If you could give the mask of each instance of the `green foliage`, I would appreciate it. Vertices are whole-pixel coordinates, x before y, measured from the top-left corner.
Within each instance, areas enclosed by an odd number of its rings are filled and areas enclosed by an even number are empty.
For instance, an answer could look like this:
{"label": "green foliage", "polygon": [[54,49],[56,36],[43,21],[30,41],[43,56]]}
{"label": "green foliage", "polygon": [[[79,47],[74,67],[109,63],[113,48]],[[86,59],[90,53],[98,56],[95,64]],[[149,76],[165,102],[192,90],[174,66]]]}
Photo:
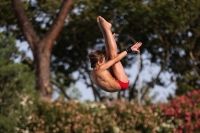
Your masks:
{"label": "green foliage", "polygon": [[[96,23],[96,17],[100,15],[110,22],[111,22],[113,26],[112,30],[120,35],[116,39],[120,51],[134,42],[129,39],[130,36],[137,41],[144,42],[140,50],[144,55],[146,57],[142,63],[142,70],[152,65],[157,65],[160,69],[161,72],[169,72],[172,77],[170,82],[175,82],[177,86],[176,93],[180,95],[185,93],[189,90],[198,89],[200,86],[199,52],[200,44],[199,46],[200,30],[196,30],[200,28],[199,9],[200,4],[198,0],[195,0],[191,2],[187,1],[182,1],[168,0],[163,1],[159,0],[152,0],[145,3],[141,1],[128,1],[114,0],[109,2],[103,1],[81,0],[74,1],[73,9],[70,15],[68,23],[63,29],[52,52],[53,55],[52,66],[56,71],[69,75],[74,71],[78,70],[80,74],[79,76],[85,80],[88,86],[87,78],[89,79],[88,75],[87,54],[89,52],[93,49],[97,49],[103,47],[102,35]],[[144,81],[145,86],[152,88],[155,84],[165,87],[167,84],[166,80],[162,80],[162,76],[158,75],[158,79],[154,81],[156,75],[152,75],[152,80],[148,81]],[[133,65],[136,59],[134,55],[130,55],[122,61],[124,67],[129,67]],[[184,91],[181,89],[187,84]],[[137,86],[132,86],[133,90]]]}
{"label": "green foliage", "polygon": [[37,97],[36,90],[35,92],[34,74],[33,72],[29,70],[28,66],[24,65],[20,63],[14,63],[15,58],[20,56],[20,55],[16,46],[15,45],[15,40],[11,37],[5,38],[7,37],[2,37],[0,43],[0,73],[1,71],[0,78],[0,111],[1,109],[0,118],[0,132],[16,132],[17,128],[19,130],[24,129],[26,128],[25,123],[27,123],[28,117],[34,109],[35,104]]}
{"label": "green foliage", "polygon": [[[192,90],[200,88],[200,63],[200,44],[200,20],[199,16],[200,2],[199,0],[188,1],[176,0],[151,0],[147,1],[141,0],[134,1],[116,0],[109,1],[83,0],[74,0],[73,7],[63,28],[59,36],[55,42],[52,52],[52,62],[51,67],[52,73],[56,76],[55,81],[65,88],[69,88],[70,85],[78,80],[83,79],[88,87],[93,86],[89,80],[88,82],[90,70],[87,55],[91,50],[101,48],[104,44],[101,33],[96,23],[96,17],[100,15],[113,24],[112,30],[120,35],[116,39],[120,51],[133,43],[133,42],[130,38],[143,42],[143,44],[140,50],[143,55],[142,70],[144,70],[150,66],[155,64],[160,68],[161,72],[169,72],[171,75],[171,82],[175,82],[177,86],[176,94],[180,95]],[[57,1],[51,0],[40,0],[32,1],[24,0],[24,7],[32,24],[38,35],[43,36],[51,25],[59,9],[62,0]],[[4,30],[8,34],[16,35],[18,39],[24,40],[24,37],[18,29],[16,20],[12,11],[12,6],[10,1],[2,0],[0,4],[1,8],[0,11],[0,25]],[[159,74],[157,80],[155,80],[156,75],[154,73],[150,81],[144,81],[144,86],[146,87],[153,88],[155,84],[162,86],[168,85]],[[122,61],[124,67],[130,67],[135,63],[136,59],[134,55],[130,55]],[[74,79],[72,75],[74,72],[78,72],[78,78]],[[137,88],[136,84],[133,84],[129,90]],[[131,81],[131,83],[138,82],[136,81]],[[132,92],[126,94],[131,94]]]}
{"label": "green foliage", "polygon": [[30,119],[28,127],[31,132],[52,132],[56,133],[58,132],[63,133],[67,132],[68,133],[100,133],[140,133],[144,132],[147,133],[156,132],[159,126],[160,128],[160,132],[164,133],[168,133],[173,131],[173,127],[162,127],[163,122],[162,118],[159,116],[148,107],[141,107],[129,103],[115,102],[105,105],[101,103],[97,103],[91,102],[93,103],[82,104],[76,101],[70,101],[66,102],[62,100],[58,100],[50,104],[48,103],[40,103],[39,107],[38,112],[32,115],[32,119]]}
{"label": "green foliage", "polygon": [[[12,6],[11,1],[3,0],[0,2],[0,8],[1,6],[0,11],[0,18],[1,18],[0,22],[0,26],[1,28],[5,28],[4,30],[6,29],[5,25],[6,26],[13,24],[16,24],[16,21],[12,21],[15,19],[15,16],[13,12],[11,12],[11,10]],[[9,28],[11,27],[6,27],[8,28]]]}

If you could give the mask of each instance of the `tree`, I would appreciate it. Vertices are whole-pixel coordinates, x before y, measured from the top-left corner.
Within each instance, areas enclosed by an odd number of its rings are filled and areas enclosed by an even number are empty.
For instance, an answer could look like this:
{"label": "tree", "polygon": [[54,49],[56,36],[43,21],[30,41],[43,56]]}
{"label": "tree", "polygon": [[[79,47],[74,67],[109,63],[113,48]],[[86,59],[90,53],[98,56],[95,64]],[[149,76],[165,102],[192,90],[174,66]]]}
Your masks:
{"label": "tree", "polygon": [[[198,44],[199,44],[200,35],[199,29],[200,24],[198,22],[200,21],[198,12],[199,8],[199,1],[195,1],[191,2],[187,1],[184,2],[180,1],[166,1],[152,0],[148,5],[147,9],[151,8],[151,11],[146,10],[146,16],[141,16],[146,22],[142,24],[144,25],[148,38],[148,44],[146,48],[150,54],[151,58],[151,62],[158,64],[161,66],[160,72],[167,72],[171,73],[171,82],[175,82],[177,86],[176,89],[176,94],[179,95],[184,94],[195,89],[199,89],[200,85],[199,83],[200,79],[199,72],[199,53],[198,49],[200,48]],[[158,77],[155,84],[165,85],[167,82]],[[147,23],[146,25],[143,24]]]}
{"label": "tree", "polygon": [[[141,68],[139,72],[135,72],[136,77],[127,91],[119,93],[118,98],[123,97],[133,100],[137,95],[137,83],[139,74],[149,67],[154,65],[158,67],[159,71],[150,75],[151,79],[143,81],[142,90],[142,99],[144,100],[150,90],[154,88],[155,85],[166,87],[172,82],[177,83],[177,93],[180,88],[182,94],[188,92],[182,90],[181,84],[185,84],[189,85],[190,90],[199,88],[199,73],[196,72],[199,68],[198,60],[199,56],[198,51],[199,47],[198,43],[199,37],[199,31],[194,29],[199,29],[199,16],[198,12],[199,6],[198,1],[189,2],[173,1],[166,1],[154,0],[147,2],[139,1],[135,2],[116,0],[108,3],[103,1],[75,1],[74,8],[78,12],[71,12],[69,23],[64,29],[71,29],[68,33],[63,30],[57,40],[57,44],[53,49],[53,57],[52,67],[58,71],[67,75],[72,71],[79,70],[79,79],[84,79],[86,85],[93,89],[95,99],[101,99],[103,95],[91,82],[89,76],[90,71],[87,58],[87,53],[92,49],[100,48],[103,45],[102,36],[96,24],[96,16],[101,15],[113,24],[113,31],[120,35],[117,38],[117,43],[120,51],[124,49],[127,45],[131,45],[135,40],[144,42],[140,50],[142,54]],[[136,59],[135,55],[131,55],[122,60],[124,66],[128,67],[132,66]],[[161,77],[167,72],[171,74],[171,79],[167,82]],[[194,58],[193,59],[187,48],[195,50]],[[186,41],[193,40],[192,48]],[[67,50],[69,54],[65,57],[65,50]],[[70,45],[62,45],[63,41]],[[62,38],[62,36],[67,36],[67,38]],[[188,10],[185,10],[187,5],[191,6],[187,6]],[[63,67],[67,64],[67,68]],[[180,79],[184,79],[184,81],[180,81]],[[193,16],[192,19],[188,16]],[[64,49],[61,52],[60,49]]]}
{"label": "tree", "polygon": [[[132,83],[129,89],[123,92],[119,92],[118,98],[124,97],[132,100],[137,97],[137,86],[139,74],[149,69],[149,67],[156,66],[160,70],[156,73],[151,74],[147,73],[150,78],[147,80],[145,79],[142,84],[142,99],[145,99],[151,89],[158,85],[164,88],[167,87],[170,82],[174,82],[177,86],[177,94],[181,94],[191,90],[199,88],[199,45],[199,18],[199,1],[197,0],[192,2],[176,0],[170,0],[162,1],[158,0],[144,1],[128,1],[114,0],[110,2],[100,1],[78,0],[74,2],[71,13],[69,11],[69,17],[53,45],[51,60],[51,73],[54,77],[53,84],[60,87],[66,98],[70,99],[70,96],[66,94],[65,90],[70,84],[75,82],[78,80],[83,80],[88,88],[92,88],[96,100],[101,99],[104,95],[101,90],[95,87],[88,76],[91,70],[89,64],[87,56],[90,51],[97,48],[100,48],[104,45],[101,33],[96,23],[96,16],[101,15],[113,24],[113,32],[115,32],[119,35],[116,39],[120,52],[128,46],[134,43],[134,40],[144,42],[140,50],[142,55],[141,62],[141,68],[139,72],[135,71],[132,73],[137,76],[130,82]],[[45,36],[45,34],[51,26],[56,17],[59,2],[31,1],[27,1],[23,4],[26,13],[34,29],[40,37]],[[2,14],[1,27],[6,28],[11,33],[17,36],[18,39],[24,40],[24,37],[21,32],[15,32],[19,29],[13,29],[13,27],[17,27],[13,16],[9,11],[7,1],[4,1],[5,5],[0,10],[8,12],[9,16]],[[123,65],[128,68],[135,64],[136,57],[133,53],[122,60]],[[171,74],[171,78],[167,83],[163,76],[166,72]],[[74,79],[72,75],[74,72],[78,72],[78,78]],[[184,86],[185,90],[180,86]]]}
{"label": "tree", "polygon": [[12,36],[7,37],[1,34],[0,35],[0,73],[1,71],[0,78],[0,106],[1,110],[0,115],[0,132],[16,132],[16,128],[21,129],[25,129],[28,118],[35,108],[36,102],[38,96],[35,89],[34,76],[34,72],[30,70],[30,69],[27,65],[20,63],[15,63],[16,59],[21,57],[21,53],[18,52],[18,48],[15,45],[15,40]]}
{"label": "tree", "polygon": [[[133,35],[129,35],[130,30],[125,31],[125,33],[121,33],[126,24],[126,20],[123,20],[123,13],[126,14],[124,8],[116,11],[116,7],[119,5],[125,7],[130,3],[128,2],[113,1],[111,5],[103,1],[93,2],[95,1],[76,1],[74,4],[74,11],[76,8],[76,12],[71,12],[69,22],[67,26],[63,28],[59,37],[58,37],[56,45],[53,47],[52,56],[53,54],[52,65],[52,70],[56,70],[56,71],[64,74],[66,78],[70,73],[74,71],[78,71],[79,75],[78,80],[83,79],[88,88],[90,87],[92,88],[95,100],[101,100],[104,96],[101,90],[95,87],[95,86],[91,81],[89,77],[90,71],[91,71],[87,56],[89,51],[104,46],[103,42],[102,35],[98,27],[96,21],[96,16],[101,15],[108,20],[111,20],[115,31],[120,34],[120,39],[118,36],[119,42],[118,40],[119,47],[121,51],[125,49],[126,45],[130,45],[135,43],[129,39],[129,41],[124,42],[129,36],[131,37]],[[137,59],[131,54],[128,59],[122,60],[125,67],[126,66],[132,66],[133,62]],[[71,29],[66,33],[66,29]],[[67,45],[62,45],[64,41]],[[62,37],[65,36],[65,38]],[[125,62],[128,61],[130,62]]]}
{"label": "tree", "polygon": [[14,0],[12,1],[14,9],[14,10],[16,14],[16,17],[19,23],[19,25],[31,49],[33,54],[34,60],[34,66],[36,77],[36,87],[38,91],[39,89],[40,95],[40,99],[42,100],[49,101],[51,100],[53,91],[51,82],[50,81],[50,61],[51,51],[53,44],[61,29],[65,21],[65,19],[69,11],[72,4],[72,0],[64,0],[61,7],[59,12],[58,15],[54,21],[52,25],[47,32],[43,37],[40,37],[33,28],[31,23],[23,8],[23,5],[20,0]]}

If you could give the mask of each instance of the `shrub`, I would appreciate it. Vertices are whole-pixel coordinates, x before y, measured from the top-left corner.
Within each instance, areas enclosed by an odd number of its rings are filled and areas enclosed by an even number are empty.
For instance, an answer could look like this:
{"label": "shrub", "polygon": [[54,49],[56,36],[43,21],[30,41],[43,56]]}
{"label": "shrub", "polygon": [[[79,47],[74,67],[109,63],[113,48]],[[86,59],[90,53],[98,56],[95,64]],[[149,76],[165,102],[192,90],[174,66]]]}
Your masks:
{"label": "shrub", "polygon": [[115,103],[109,105],[105,105],[101,103],[93,103],[82,104],[77,102],[70,101],[66,102],[59,100],[50,104],[48,103],[41,103],[38,108],[38,112],[32,115],[32,120],[31,118],[28,125],[30,132],[47,132],[58,133],[56,132],[63,133],[103,133],[131,133],[144,132],[148,133],[157,132],[164,132],[168,133],[173,131],[173,127],[169,126],[163,126],[163,121],[161,117],[157,115],[157,113],[152,112],[151,108],[145,107],[136,106],[130,103],[115,102]]}
{"label": "shrub", "polygon": [[37,93],[35,89],[34,76],[33,70],[32,72],[27,65],[20,63],[15,63],[14,61],[16,57],[19,57],[19,53],[17,48],[15,44],[15,39],[12,37],[3,37],[1,38],[0,39],[0,132],[3,133],[10,133],[21,132],[25,130],[26,130],[26,124],[31,113],[34,111],[37,97]]}
{"label": "shrub", "polygon": [[200,130],[200,94],[199,96],[200,90],[194,90],[186,95],[180,96],[173,99],[167,104],[160,104],[154,107],[154,111],[156,111],[166,120],[164,121],[168,121],[172,122],[175,128],[174,131],[179,133],[188,132],[186,133],[199,132]]}

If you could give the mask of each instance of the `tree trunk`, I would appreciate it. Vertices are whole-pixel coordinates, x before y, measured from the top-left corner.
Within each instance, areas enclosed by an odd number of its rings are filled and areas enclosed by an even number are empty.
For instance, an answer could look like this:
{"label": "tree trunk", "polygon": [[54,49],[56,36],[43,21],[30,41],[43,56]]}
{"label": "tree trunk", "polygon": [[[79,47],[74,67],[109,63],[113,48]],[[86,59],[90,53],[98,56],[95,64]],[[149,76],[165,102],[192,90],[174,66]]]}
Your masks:
{"label": "tree trunk", "polygon": [[[34,52],[37,53],[34,56],[34,64],[36,79],[36,88],[40,93],[40,99],[46,101],[50,102],[52,98],[52,95],[53,91],[50,79],[50,61],[51,51],[49,49],[45,49],[45,45],[42,41],[35,50],[38,50]],[[44,47],[41,47],[42,46]]]}
{"label": "tree trunk", "polygon": [[12,0],[13,5],[19,25],[22,31],[25,36],[28,43],[32,51],[34,59],[34,65],[36,77],[36,88],[40,93],[40,100],[44,100],[50,102],[52,97],[53,91],[50,78],[50,61],[51,51],[53,43],[61,30],[64,23],[66,17],[70,9],[73,2],[73,0],[63,0],[62,7],[61,5],[60,11],[57,17],[52,25],[42,39],[36,33],[32,27],[32,25],[29,20],[23,8],[23,6],[21,0]]}

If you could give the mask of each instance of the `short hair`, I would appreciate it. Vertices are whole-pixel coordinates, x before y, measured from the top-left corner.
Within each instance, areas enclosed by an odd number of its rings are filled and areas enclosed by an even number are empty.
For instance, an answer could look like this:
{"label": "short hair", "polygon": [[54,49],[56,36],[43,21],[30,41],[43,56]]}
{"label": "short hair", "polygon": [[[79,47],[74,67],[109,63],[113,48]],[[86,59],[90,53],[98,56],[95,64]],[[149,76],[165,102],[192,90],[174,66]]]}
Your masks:
{"label": "short hair", "polygon": [[95,68],[96,66],[96,64],[98,61],[102,62],[103,60],[104,57],[105,59],[105,52],[101,50],[97,50],[92,52],[89,54],[90,64],[91,62],[91,68]]}

